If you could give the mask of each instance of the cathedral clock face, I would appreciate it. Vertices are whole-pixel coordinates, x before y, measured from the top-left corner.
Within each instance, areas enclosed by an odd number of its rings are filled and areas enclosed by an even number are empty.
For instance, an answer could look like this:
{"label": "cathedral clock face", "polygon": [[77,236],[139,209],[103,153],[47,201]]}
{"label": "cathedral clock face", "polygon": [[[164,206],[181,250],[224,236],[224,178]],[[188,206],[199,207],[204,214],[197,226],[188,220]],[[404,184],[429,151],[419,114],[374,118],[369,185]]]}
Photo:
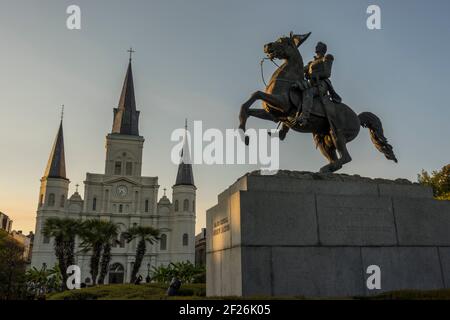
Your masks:
{"label": "cathedral clock face", "polygon": [[123,185],[119,185],[116,190],[117,195],[121,197],[125,197],[128,193],[128,190],[127,186]]}

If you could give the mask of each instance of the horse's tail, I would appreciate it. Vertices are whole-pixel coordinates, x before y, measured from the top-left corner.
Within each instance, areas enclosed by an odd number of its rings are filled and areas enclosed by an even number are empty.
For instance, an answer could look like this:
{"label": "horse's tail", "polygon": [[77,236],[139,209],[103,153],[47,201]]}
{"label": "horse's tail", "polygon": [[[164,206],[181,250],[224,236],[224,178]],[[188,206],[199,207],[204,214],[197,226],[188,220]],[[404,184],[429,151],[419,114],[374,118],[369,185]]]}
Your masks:
{"label": "horse's tail", "polygon": [[371,139],[377,150],[384,154],[387,159],[392,160],[397,163],[398,162],[392,147],[388,142],[385,136],[384,136],[382,124],[379,118],[374,114],[370,112],[364,112],[358,115],[362,127],[368,128],[370,133]]}

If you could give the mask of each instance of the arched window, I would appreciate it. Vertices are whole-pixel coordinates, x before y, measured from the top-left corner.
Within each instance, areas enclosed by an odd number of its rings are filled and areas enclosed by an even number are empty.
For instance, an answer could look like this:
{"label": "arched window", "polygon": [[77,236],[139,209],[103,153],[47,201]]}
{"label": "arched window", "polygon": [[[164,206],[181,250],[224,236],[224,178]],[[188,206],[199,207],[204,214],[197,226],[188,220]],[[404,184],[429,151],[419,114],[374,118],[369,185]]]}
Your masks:
{"label": "arched window", "polygon": [[96,211],[97,203],[97,199],[95,196],[93,199],[92,210],[95,211]]}
{"label": "arched window", "polygon": [[178,212],[179,208],[179,205],[178,200],[175,200],[174,207],[175,212]]}
{"label": "arched window", "polygon": [[123,265],[122,265],[119,263],[115,263],[111,265],[109,269],[109,279],[108,283],[110,284],[114,284],[123,283],[124,281],[124,276],[125,274]]}
{"label": "arched window", "polygon": [[39,206],[42,206],[43,202],[43,198],[44,196],[45,195],[41,194],[39,200]]}
{"label": "arched window", "polygon": [[55,194],[51,193],[50,192],[48,199],[48,206],[54,206],[55,204]]}
{"label": "arched window", "polygon": [[112,248],[116,248],[119,243],[119,238],[116,238],[112,240],[111,246]]}
{"label": "arched window", "polygon": [[122,213],[123,211],[123,206],[121,203],[119,206],[119,213]]}
{"label": "arched window", "polygon": [[64,208],[65,204],[65,195],[63,195],[65,194],[61,195],[60,202],[60,207]]}
{"label": "arched window", "polygon": [[196,209],[195,208],[195,203],[196,205],[195,200],[193,200],[193,211],[194,213]]}
{"label": "arched window", "polygon": [[125,237],[125,233],[121,233],[119,241],[119,244],[120,248],[124,248],[125,246],[126,241]]}
{"label": "arched window", "polygon": [[147,198],[145,201],[145,212],[149,212],[149,201]]}
{"label": "arched window", "polygon": [[183,246],[188,246],[189,239],[188,238],[188,234],[186,233],[182,235],[184,236],[183,237],[182,242]]}
{"label": "arched window", "polygon": [[185,199],[183,202],[183,211],[189,211],[189,203],[188,199]]}
{"label": "arched window", "polygon": [[116,161],[115,163],[114,174],[117,175],[121,175],[122,166],[122,162],[120,161]]}
{"label": "arched window", "polygon": [[162,234],[160,238],[160,250],[166,250],[167,248],[167,236],[166,234]]}
{"label": "arched window", "polygon": [[132,162],[126,162],[126,174],[127,176],[131,176],[132,174]]}

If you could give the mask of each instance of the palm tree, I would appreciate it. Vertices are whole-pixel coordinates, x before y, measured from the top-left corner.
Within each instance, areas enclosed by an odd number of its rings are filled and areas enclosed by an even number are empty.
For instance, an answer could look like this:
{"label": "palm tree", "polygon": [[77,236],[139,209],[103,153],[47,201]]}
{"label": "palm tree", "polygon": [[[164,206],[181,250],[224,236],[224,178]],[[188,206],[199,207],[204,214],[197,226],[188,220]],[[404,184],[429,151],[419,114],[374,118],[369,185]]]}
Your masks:
{"label": "palm tree", "polygon": [[147,242],[151,244],[155,243],[159,238],[159,230],[149,226],[134,226],[128,230],[125,234],[125,238],[128,243],[134,240],[134,239],[138,239],[138,244],[136,250],[135,260],[132,271],[131,276],[131,283],[135,282],[137,274],[141,266],[143,258],[146,252],[146,244]]}
{"label": "palm tree", "polygon": [[62,279],[62,275],[60,270],[57,264],[51,269],[47,269],[46,264],[40,269],[33,267],[26,272],[25,277],[27,286],[27,290],[29,294],[31,294],[33,298],[45,299],[45,295],[50,292],[57,291],[61,289]]}
{"label": "palm tree", "polygon": [[45,220],[43,231],[44,236],[54,238],[54,250],[58,261],[58,265],[62,275],[64,289],[66,287],[67,275],[66,271],[69,266],[74,264],[75,238],[80,231],[80,221],[69,218],[61,218],[51,217]]}
{"label": "palm tree", "polygon": [[90,260],[90,272],[92,280],[92,284],[95,285],[97,284],[97,278],[99,269],[99,265],[104,239],[102,232],[104,228],[104,224],[107,222],[96,219],[90,219],[83,222],[80,235],[82,240],[79,246],[83,249],[80,251],[84,252],[93,251]]}
{"label": "palm tree", "polygon": [[119,233],[119,228],[117,224],[110,222],[108,222],[103,225],[102,230],[102,234],[104,238],[103,249],[100,265],[100,273],[98,281],[99,284],[103,284],[109,269],[109,265],[111,258],[111,250],[112,244],[117,242],[117,238]]}

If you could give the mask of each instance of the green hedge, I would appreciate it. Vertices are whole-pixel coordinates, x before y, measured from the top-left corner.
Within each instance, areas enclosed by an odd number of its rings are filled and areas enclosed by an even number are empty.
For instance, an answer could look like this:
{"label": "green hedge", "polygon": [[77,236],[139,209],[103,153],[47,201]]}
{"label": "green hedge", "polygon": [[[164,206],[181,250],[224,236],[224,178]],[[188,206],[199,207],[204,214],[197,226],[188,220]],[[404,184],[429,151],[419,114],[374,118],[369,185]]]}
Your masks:
{"label": "green hedge", "polygon": [[[127,284],[115,285],[103,285],[75,290],[70,290],[58,293],[50,294],[46,297],[50,300],[151,300],[170,299],[173,297],[167,297],[166,293],[167,289],[167,284],[140,284],[142,285]],[[192,298],[192,299],[204,297],[206,293],[205,284],[186,284],[181,287],[178,298]]]}

